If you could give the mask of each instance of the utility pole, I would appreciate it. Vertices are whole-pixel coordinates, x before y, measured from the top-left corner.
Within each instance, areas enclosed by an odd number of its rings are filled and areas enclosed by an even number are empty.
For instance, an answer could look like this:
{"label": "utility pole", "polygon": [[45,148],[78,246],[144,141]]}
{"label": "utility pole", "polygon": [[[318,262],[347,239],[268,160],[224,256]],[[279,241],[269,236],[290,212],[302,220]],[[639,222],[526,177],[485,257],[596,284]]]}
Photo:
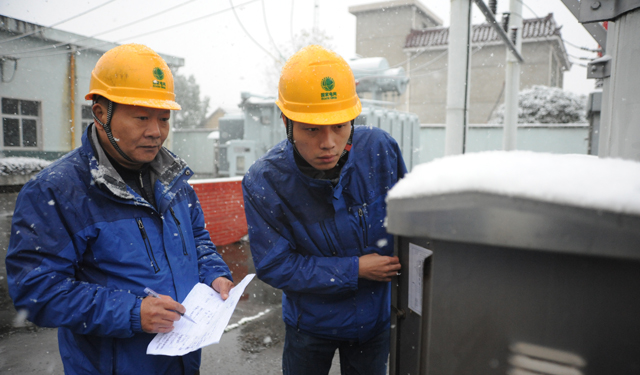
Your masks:
{"label": "utility pole", "polygon": [[312,34],[313,32],[313,40],[317,42],[317,38],[319,29],[319,0],[315,0],[314,3],[314,20]]}
{"label": "utility pole", "polygon": [[[503,150],[516,150],[517,138],[518,104],[518,97],[520,82],[520,63],[516,57],[507,48],[505,87],[505,107],[503,129]],[[516,50],[521,54],[522,36],[522,4],[521,0],[510,0],[510,14],[508,32],[512,42],[515,46]]]}
{"label": "utility pole", "polygon": [[468,123],[469,91],[471,56],[470,52],[471,46],[471,20],[472,0],[451,0],[448,57],[448,73],[445,142],[445,155],[455,155],[465,153],[466,135]]}

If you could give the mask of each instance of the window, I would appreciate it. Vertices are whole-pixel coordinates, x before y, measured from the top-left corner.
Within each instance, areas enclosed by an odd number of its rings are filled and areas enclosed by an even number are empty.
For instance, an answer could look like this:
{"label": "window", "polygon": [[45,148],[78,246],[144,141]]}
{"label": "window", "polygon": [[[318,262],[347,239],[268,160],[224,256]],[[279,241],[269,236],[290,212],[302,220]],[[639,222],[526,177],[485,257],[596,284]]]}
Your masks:
{"label": "window", "polygon": [[84,133],[87,128],[93,121],[92,110],[92,106],[88,105],[82,105],[82,120],[81,124],[82,128],[82,133]]}
{"label": "window", "polygon": [[40,102],[16,99],[2,98],[2,145],[7,148],[36,148],[39,146],[38,141],[38,136],[40,124]]}

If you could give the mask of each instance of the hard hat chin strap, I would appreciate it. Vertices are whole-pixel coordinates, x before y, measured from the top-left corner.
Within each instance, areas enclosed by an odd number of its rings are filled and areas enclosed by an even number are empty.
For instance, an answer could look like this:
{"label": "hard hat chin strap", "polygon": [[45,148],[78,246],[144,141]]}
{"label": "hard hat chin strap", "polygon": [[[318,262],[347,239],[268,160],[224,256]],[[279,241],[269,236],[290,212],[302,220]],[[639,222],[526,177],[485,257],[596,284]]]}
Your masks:
{"label": "hard hat chin strap", "polygon": [[[133,162],[133,160],[125,154],[123,150],[119,147],[114,138],[111,130],[110,123],[112,118],[113,110],[113,102],[110,100],[105,98],[108,102],[107,119],[106,123],[101,122],[92,110],[92,114],[95,121],[96,121],[103,127],[108,138],[113,147],[114,147],[124,159],[128,161]],[[96,99],[94,99],[94,103],[96,103]]]}
{"label": "hard hat chin strap", "polygon": [[346,153],[350,151],[352,147],[352,144],[354,132],[354,127],[355,119],[351,120],[351,130],[350,135],[344,150],[343,151],[341,155],[341,158],[346,155]]}
{"label": "hard hat chin strap", "polygon": [[[293,124],[292,120],[287,117],[283,114],[282,115],[286,121],[286,131],[288,140],[292,145],[295,151],[299,154],[297,148],[293,139]],[[342,152],[340,157],[342,158],[347,152],[351,151],[354,132],[354,128],[355,118],[351,122],[351,128],[350,135],[344,150]]]}

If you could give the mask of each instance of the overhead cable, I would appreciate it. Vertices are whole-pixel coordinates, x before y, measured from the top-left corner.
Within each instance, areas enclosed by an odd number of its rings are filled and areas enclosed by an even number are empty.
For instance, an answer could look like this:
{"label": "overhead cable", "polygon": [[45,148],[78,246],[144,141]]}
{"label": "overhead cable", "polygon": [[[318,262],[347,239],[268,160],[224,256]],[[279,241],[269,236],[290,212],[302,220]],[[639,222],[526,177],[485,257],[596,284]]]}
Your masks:
{"label": "overhead cable", "polygon": [[78,43],[105,34],[145,21],[149,19],[173,10],[180,7],[197,0],[188,0],[184,2],[167,9],[158,12],[153,14],[120,26],[85,37],[78,39],[72,41],[62,42],[49,46],[42,47],[20,51],[16,51],[11,54],[18,55],[35,52],[41,51],[49,49],[55,49],[65,45]]}
{"label": "overhead cable", "polygon": [[591,61],[595,59],[595,58],[586,57],[571,55],[573,54],[566,54],[570,57],[575,59],[587,61]]}
{"label": "overhead cable", "polygon": [[229,0],[230,5],[235,17],[239,24],[242,29],[249,38],[261,49],[275,61],[281,61],[281,60],[272,55],[272,54],[255,40],[248,32],[245,28],[238,16],[232,1],[233,0]]}
{"label": "overhead cable", "polygon": [[534,12],[532,8],[527,5],[523,0],[517,0],[525,7],[537,18],[541,18]]}
{"label": "overhead cable", "polygon": [[[425,73],[424,73],[417,75],[412,74],[415,69],[412,69],[412,70],[409,75],[409,78],[412,79],[419,77],[425,76],[439,71],[447,68],[449,64],[444,64],[446,65],[437,69],[430,70]],[[444,55],[444,51],[443,53],[432,60],[426,63],[419,67],[420,68],[424,68],[430,64]],[[472,55],[479,51],[484,47],[482,46],[477,46],[479,47],[475,50],[471,51],[471,55]]]}
{"label": "overhead cable", "polygon": [[571,62],[572,64],[577,65],[582,67],[586,67],[584,68],[588,67],[587,64],[576,62]]}
{"label": "overhead cable", "polygon": [[8,39],[0,40],[0,44],[15,40],[21,39],[28,36],[41,32],[67,22],[74,19],[100,8],[116,0],[109,0],[109,1],[88,10],[66,19],[53,24],[47,27],[42,28],[38,28],[28,33],[23,34]]}
{"label": "overhead cable", "polygon": [[291,4],[290,21],[290,36],[291,40],[292,50],[295,50],[294,36],[293,31],[293,25],[294,5],[294,0],[291,0]]}
{"label": "overhead cable", "polygon": [[602,50],[600,49],[594,49],[581,46],[579,46],[570,42],[565,39],[562,39],[565,43],[575,48],[577,48],[585,51],[597,53],[602,52]]}
{"label": "overhead cable", "polygon": [[[192,19],[169,26],[158,29],[140,34],[132,36],[128,36],[112,42],[110,41],[102,41],[99,43],[89,46],[77,49],[76,52],[93,49],[104,45],[117,43],[121,42],[125,40],[135,39],[144,36],[160,32],[194,22],[230,11],[233,8],[229,8],[211,13]],[[68,51],[63,51],[31,56],[20,57],[22,58],[20,59],[54,56],[56,55],[67,54],[72,51],[66,50]],[[244,6],[259,0],[250,0],[238,5],[239,6]]]}
{"label": "overhead cable", "polygon": [[282,54],[278,48],[274,40],[271,35],[268,25],[268,23],[266,15],[266,10],[264,2],[264,0],[261,0],[262,4],[262,9],[263,17],[267,34],[273,46],[276,51],[280,56],[281,61],[285,61],[286,59]]}
{"label": "overhead cable", "polygon": [[[425,63],[414,68],[412,68],[412,71],[422,69],[432,64],[441,58],[448,54],[448,50],[446,50],[431,60]],[[476,52],[471,52],[474,53]]]}

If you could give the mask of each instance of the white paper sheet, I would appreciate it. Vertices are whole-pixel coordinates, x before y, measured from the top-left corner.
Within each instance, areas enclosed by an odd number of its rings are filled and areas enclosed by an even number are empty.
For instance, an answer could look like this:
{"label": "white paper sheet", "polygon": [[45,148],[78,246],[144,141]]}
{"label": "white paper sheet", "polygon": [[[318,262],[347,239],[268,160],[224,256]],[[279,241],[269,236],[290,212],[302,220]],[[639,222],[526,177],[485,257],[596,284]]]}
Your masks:
{"label": "white paper sheet", "polygon": [[249,274],[237,285],[231,289],[227,300],[223,301],[219,294],[206,284],[200,283],[195,285],[182,304],[186,309],[186,314],[198,324],[194,324],[185,319],[174,322],[174,331],[167,333],[158,333],[147,347],[147,354],[174,356],[183,355],[209,345],[219,343],[221,337],[244,290],[256,274]]}
{"label": "white paper sheet", "polygon": [[432,251],[414,244],[410,242],[409,247],[409,295],[408,302],[409,308],[418,314],[422,316],[423,294],[423,283],[425,259],[433,254]]}

